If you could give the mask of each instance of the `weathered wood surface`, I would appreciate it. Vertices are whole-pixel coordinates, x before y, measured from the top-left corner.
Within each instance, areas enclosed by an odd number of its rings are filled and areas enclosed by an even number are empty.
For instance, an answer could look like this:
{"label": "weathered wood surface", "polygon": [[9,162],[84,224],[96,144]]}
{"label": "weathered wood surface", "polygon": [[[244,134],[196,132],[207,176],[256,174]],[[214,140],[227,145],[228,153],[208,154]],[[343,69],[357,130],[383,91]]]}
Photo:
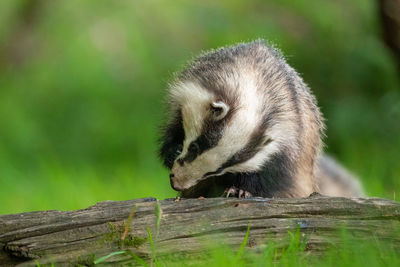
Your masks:
{"label": "weathered wood surface", "polygon": [[[238,199],[234,198],[184,199],[178,202],[171,200],[158,201],[161,211],[159,229],[157,230],[156,200],[151,198],[125,201],[111,201],[103,202],[83,210],[73,211],[44,211],[0,216],[0,262],[4,265],[33,265],[36,258],[41,263],[56,263],[70,265],[78,263],[90,265],[94,259],[114,251],[129,250],[146,260],[151,257],[147,226],[151,231],[156,247],[158,257],[172,253],[186,257],[194,257],[211,244],[218,245],[217,239],[237,248],[243,240],[248,224],[251,225],[248,245],[249,249],[256,249],[265,244],[266,239],[282,243],[288,231],[300,227],[301,231],[308,235],[307,250],[317,253],[325,248],[327,244],[338,241],[338,229],[345,225],[352,237],[360,239],[382,238],[400,244],[400,236],[393,231],[400,228],[400,203],[388,200],[373,198],[360,199],[330,198],[317,195],[302,199]],[[123,256],[109,258],[110,261],[122,260]],[[120,240],[125,230],[129,230],[124,240]],[[130,214],[134,214],[132,221],[128,219]]]}

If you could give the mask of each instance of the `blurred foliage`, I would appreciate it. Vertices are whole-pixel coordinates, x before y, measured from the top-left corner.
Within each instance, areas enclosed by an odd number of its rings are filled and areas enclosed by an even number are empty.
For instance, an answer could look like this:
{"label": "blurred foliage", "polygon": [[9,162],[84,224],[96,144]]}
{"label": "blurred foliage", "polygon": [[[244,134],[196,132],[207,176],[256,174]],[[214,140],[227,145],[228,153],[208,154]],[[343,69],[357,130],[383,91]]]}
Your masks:
{"label": "blurred foliage", "polygon": [[400,194],[400,82],[394,59],[381,40],[377,8],[374,1],[281,0],[267,1],[255,0],[191,1],[187,0],[107,1],[31,1],[1,0],[0,8],[0,213],[6,213],[45,209],[70,209],[83,208],[96,202],[109,199],[118,200],[152,196],[160,198],[173,197],[177,194],[170,188],[167,172],[156,157],[158,126],[163,120],[163,99],[166,87],[174,72],[179,70],[186,61],[203,50],[264,37],[282,50],[290,64],[298,70],[315,93],[327,120],[326,149],[361,178],[369,195],[393,198],[395,193]]}

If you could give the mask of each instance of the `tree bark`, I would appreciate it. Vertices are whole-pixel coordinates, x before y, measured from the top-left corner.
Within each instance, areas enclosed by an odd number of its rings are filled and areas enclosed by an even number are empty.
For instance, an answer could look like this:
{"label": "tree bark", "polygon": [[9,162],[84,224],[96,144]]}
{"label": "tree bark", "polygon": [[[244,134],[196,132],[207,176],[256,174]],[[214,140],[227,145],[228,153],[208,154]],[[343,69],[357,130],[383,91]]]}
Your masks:
{"label": "tree bark", "polygon": [[0,42],[0,72],[4,69],[9,67],[16,68],[21,67],[30,56],[40,50],[40,43],[37,37],[35,37],[35,32],[37,25],[40,21],[42,13],[48,2],[47,0],[24,0],[19,2],[15,17],[15,23],[11,27],[8,34],[3,37],[4,42]]}
{"label": "tree bark", "polygon": [[[400,245],[400,236],[396,230],[400,228],[400,203],[378,198],[330,198],[319,195],[312,195],[308,198],[296,199],[266,199],[260,198],[246,199],[228,198],[192,199],[183,199],[177,202],[171,199],[161,201],[151,198],[122,201],[111,201],[103,202],[83,210],[73,211],[42,211],[0,216],[0,262],[4,265],[32,266],[37,259],[41,264],[52,263],[59,265],[91,265],[95,259],[115,251],[128,250],[147,261],[153,257],[147,228],[151,233],[157,257],[161,258],[171,254],[180,255],[181,259],[192,259],[198,257],[210,240],[216,246],[220,240],[236,249],[243,241],[248,225],[250,229],[247,245],[248,249],[256,250],[261,248],[267,239],[283,246],[288,231],[294,231],[299,228],[302,234],[307,235],[307,251],[311,253],[322,253],[331,242],[340,242],[338,230],[344,225],[353,238],[362,240],[375,238],[386,239]],[[107,262],[115,263],[128,259],[123,254],[109,258]]]}

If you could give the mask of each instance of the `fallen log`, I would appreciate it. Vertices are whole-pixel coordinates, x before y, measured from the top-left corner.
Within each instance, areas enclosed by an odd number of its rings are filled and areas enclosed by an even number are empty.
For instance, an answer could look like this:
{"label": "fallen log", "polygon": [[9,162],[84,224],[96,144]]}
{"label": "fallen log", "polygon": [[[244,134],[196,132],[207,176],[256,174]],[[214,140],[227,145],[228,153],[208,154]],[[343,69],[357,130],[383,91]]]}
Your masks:
{"label": "fallen log", "polygon": [[[287,232],[298,229],[307,236],[307,251],[314,253],[322,252],[330,242],[338,242],[338,230],[344,225],[352,237],[362,239],[381,238],[400,244],[400,237],[396,229],[400,229],[400,203],[378,198],[330,198],[315,194],[308,198],[296,199],[266,199],[262,198],[244,199],[231,198],[183,199],[177,202],[172,199],[158,201],[153,198],[137,199],[126,201],[106,201],[82,210],[72,211],[42,211],[0,216],[0,262],[4,265],[33,266],[37,260],[40,264],[53,263],[60,265],[92,265],[95,259],[120,250],[130,251],[144,260],[151,260],[153,254],[150,244],[150,236],[158,257],[174,254],[186,258],[196,258],[204,249],[204,243],[217,245],[216,240],[221,240],[234,248],[238,248],[242,242],[249,224],[250,228],[247,248],[256,250],[264,245],[266,239],[282,243]],[[126,260],[126,255],[121,254],[107,259],[107,262],[115,263]]]}

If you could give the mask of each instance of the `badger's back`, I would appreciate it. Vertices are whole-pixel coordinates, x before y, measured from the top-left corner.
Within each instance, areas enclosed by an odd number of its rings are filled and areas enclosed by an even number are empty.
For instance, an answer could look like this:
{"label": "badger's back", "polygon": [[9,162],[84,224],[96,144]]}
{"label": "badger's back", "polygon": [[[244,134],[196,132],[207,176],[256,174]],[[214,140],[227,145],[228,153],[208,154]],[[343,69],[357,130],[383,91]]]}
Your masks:
{"label": "badger's back", "polygon": [[323,155],[318,158],[317,163],[315,170],[315,175],[318,192],[323,195],[331,196],[354,197],[360,197],[365,196],[363,189],[358,179],[352,174],[342,166],[334,159],[327,155]]}

